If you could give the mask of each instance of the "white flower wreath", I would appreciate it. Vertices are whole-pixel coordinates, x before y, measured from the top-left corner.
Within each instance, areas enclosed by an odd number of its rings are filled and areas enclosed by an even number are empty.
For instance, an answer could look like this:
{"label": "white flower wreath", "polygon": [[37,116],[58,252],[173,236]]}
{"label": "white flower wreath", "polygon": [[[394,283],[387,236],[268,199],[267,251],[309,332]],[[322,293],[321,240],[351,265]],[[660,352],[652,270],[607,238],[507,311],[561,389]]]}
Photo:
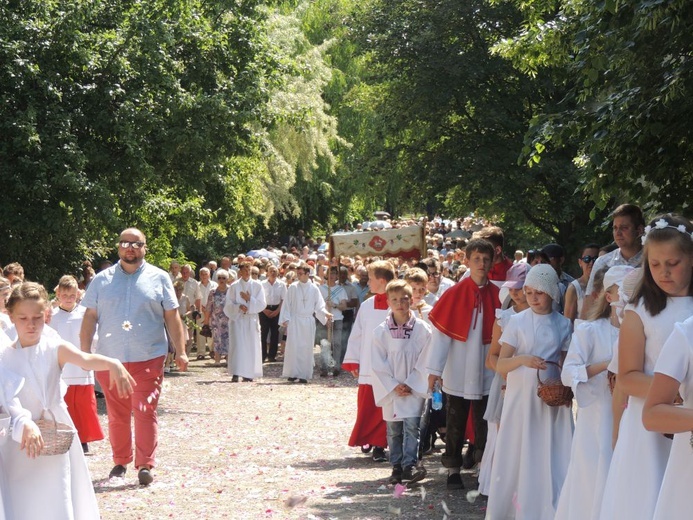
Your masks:
{"label": "white flower wreath", "polygon": [[644,245],[647,237],[650,232],[654,229],[659,230],[669,228],[674,229],[688,236],[693,240],[693,233],[688,232],[685,225],[681,224],[677,226],[671,225],[665,218],[661,218],[654,223],[654,228],[649,225],[644,228],[644,233],[641,238],[642,244]]}

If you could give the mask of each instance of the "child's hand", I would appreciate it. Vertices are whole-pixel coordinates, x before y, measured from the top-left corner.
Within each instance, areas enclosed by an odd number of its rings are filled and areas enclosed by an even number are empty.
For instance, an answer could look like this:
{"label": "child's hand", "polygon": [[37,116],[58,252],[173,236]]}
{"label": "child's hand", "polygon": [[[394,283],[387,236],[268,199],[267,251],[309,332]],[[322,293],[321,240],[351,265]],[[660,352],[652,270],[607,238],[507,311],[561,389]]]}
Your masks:
{"label": "child's hand", "polygon": [[125,398],[130,396],[134,392],[133,387],[137,385],[134,379],[125,368],[119,360],[112,360],[114,361],[109,370],[109,376],[110,382],[109,389],[111,390],[115,387],[120,398]]}
{"label": "child's hand", "polygon": [[35,458],[39,456],[44,446],[44,442],[39,429],[35,423],[31,422],[26,424],[23,431],[20,449],[26,449],[27,455],[30,458]]}
{"label": "child's hand", "polygon": [[442,378],[439,376],[432,374],[431,373],[428,377],[428,391],[432,391],[437,380],[440,384],[441,388],[442,388]]}
{"label": "child's hand", "polygon": [[411,395],[411,388],[404,384],[400,384],[395,387],[395,391],[398,396],[402,397],[406,396]]}
{"label": "child's hand", "polygon": [[523,357],[523,364],[528,367],[534,369],[539,369],[543,370],[547,368],[546,365],[545,360],[537,356],[527,355]]}

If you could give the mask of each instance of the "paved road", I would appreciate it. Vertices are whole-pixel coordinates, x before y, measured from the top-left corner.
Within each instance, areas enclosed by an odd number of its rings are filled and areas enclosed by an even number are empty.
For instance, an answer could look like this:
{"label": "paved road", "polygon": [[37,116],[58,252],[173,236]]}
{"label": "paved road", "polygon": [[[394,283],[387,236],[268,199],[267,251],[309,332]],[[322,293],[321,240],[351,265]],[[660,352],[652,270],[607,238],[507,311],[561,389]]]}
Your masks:
{"label": "paved road", "polygon": [[[443,518],[449,510],[448,518],[484,519],[484,500],[469,502],[467,491],[449,492],[445,489],[445,476],[436,453],[425,458],[429,476],[418,486],[395,498],[394,488],[386,483],[391,470],[387,463],[377,464],[346,444],[355,414],[356,384],[350,375],[315,379],[307,385],[292,384],[280,378],[281,363],[265,364],[265,378],[252,383],[231,383],[224,369],[207,366],[205,361],[192,362],[189,373],[167,375],[160,405],[160,431],[159,466],[154,470],[155,482],[146,489],[136,485],[136,472],[131,466],[124,480],[107,481],[106,477],[112,465],[107,441],[92,444],[88,459],[103,519],[264,519],[318,519]],[[469,490],[476,486],[473,475],[468,471],[463,477]],[[106,432],[106,417],[104,413],[101,417]]]}

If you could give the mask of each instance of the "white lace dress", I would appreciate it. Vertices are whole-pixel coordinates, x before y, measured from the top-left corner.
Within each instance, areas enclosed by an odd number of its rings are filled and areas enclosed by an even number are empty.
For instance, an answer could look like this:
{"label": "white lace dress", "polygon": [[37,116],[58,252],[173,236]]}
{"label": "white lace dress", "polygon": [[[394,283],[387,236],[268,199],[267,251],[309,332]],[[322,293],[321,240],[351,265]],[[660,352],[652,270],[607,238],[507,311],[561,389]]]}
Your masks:
{"label": "white lace dress", "polygon": [[[98,506],[85,458],[77,435],[75,435],[71,448],[65,455],[42,456],[30,460],[15,442],[7,445],[10,449],[3,450],[3,464],[6,474],[12,477],[8,487],[7,500],[8,520],[35,520],[39,519],[64,520],[93,520],[99,518]],[[22,407],[30,411],[33,420],[40,419],[43,409],[51,410],[58,422],[73,424],[63,399],[65,388],[57,358],[60,340],[43,336],[38,345],[22,348],[16,343],[2,353],[0,363],[25,379],[25,383],[17,395]]]}

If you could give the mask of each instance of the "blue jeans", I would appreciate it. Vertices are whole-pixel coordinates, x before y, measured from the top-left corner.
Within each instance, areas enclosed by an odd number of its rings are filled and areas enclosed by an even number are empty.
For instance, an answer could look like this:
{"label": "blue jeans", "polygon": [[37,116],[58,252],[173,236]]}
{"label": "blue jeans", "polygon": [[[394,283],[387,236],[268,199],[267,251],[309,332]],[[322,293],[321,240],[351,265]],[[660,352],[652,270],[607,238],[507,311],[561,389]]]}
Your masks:
{"label": "blue jeans", "polygon": [[387,421],[387,438],[390,451],[390,462],[392,466],[400,466],[404,468],[416,465],[418,458],[419,434],[419,417],[413,417],[409,418],[405,418],[401,421]]}

